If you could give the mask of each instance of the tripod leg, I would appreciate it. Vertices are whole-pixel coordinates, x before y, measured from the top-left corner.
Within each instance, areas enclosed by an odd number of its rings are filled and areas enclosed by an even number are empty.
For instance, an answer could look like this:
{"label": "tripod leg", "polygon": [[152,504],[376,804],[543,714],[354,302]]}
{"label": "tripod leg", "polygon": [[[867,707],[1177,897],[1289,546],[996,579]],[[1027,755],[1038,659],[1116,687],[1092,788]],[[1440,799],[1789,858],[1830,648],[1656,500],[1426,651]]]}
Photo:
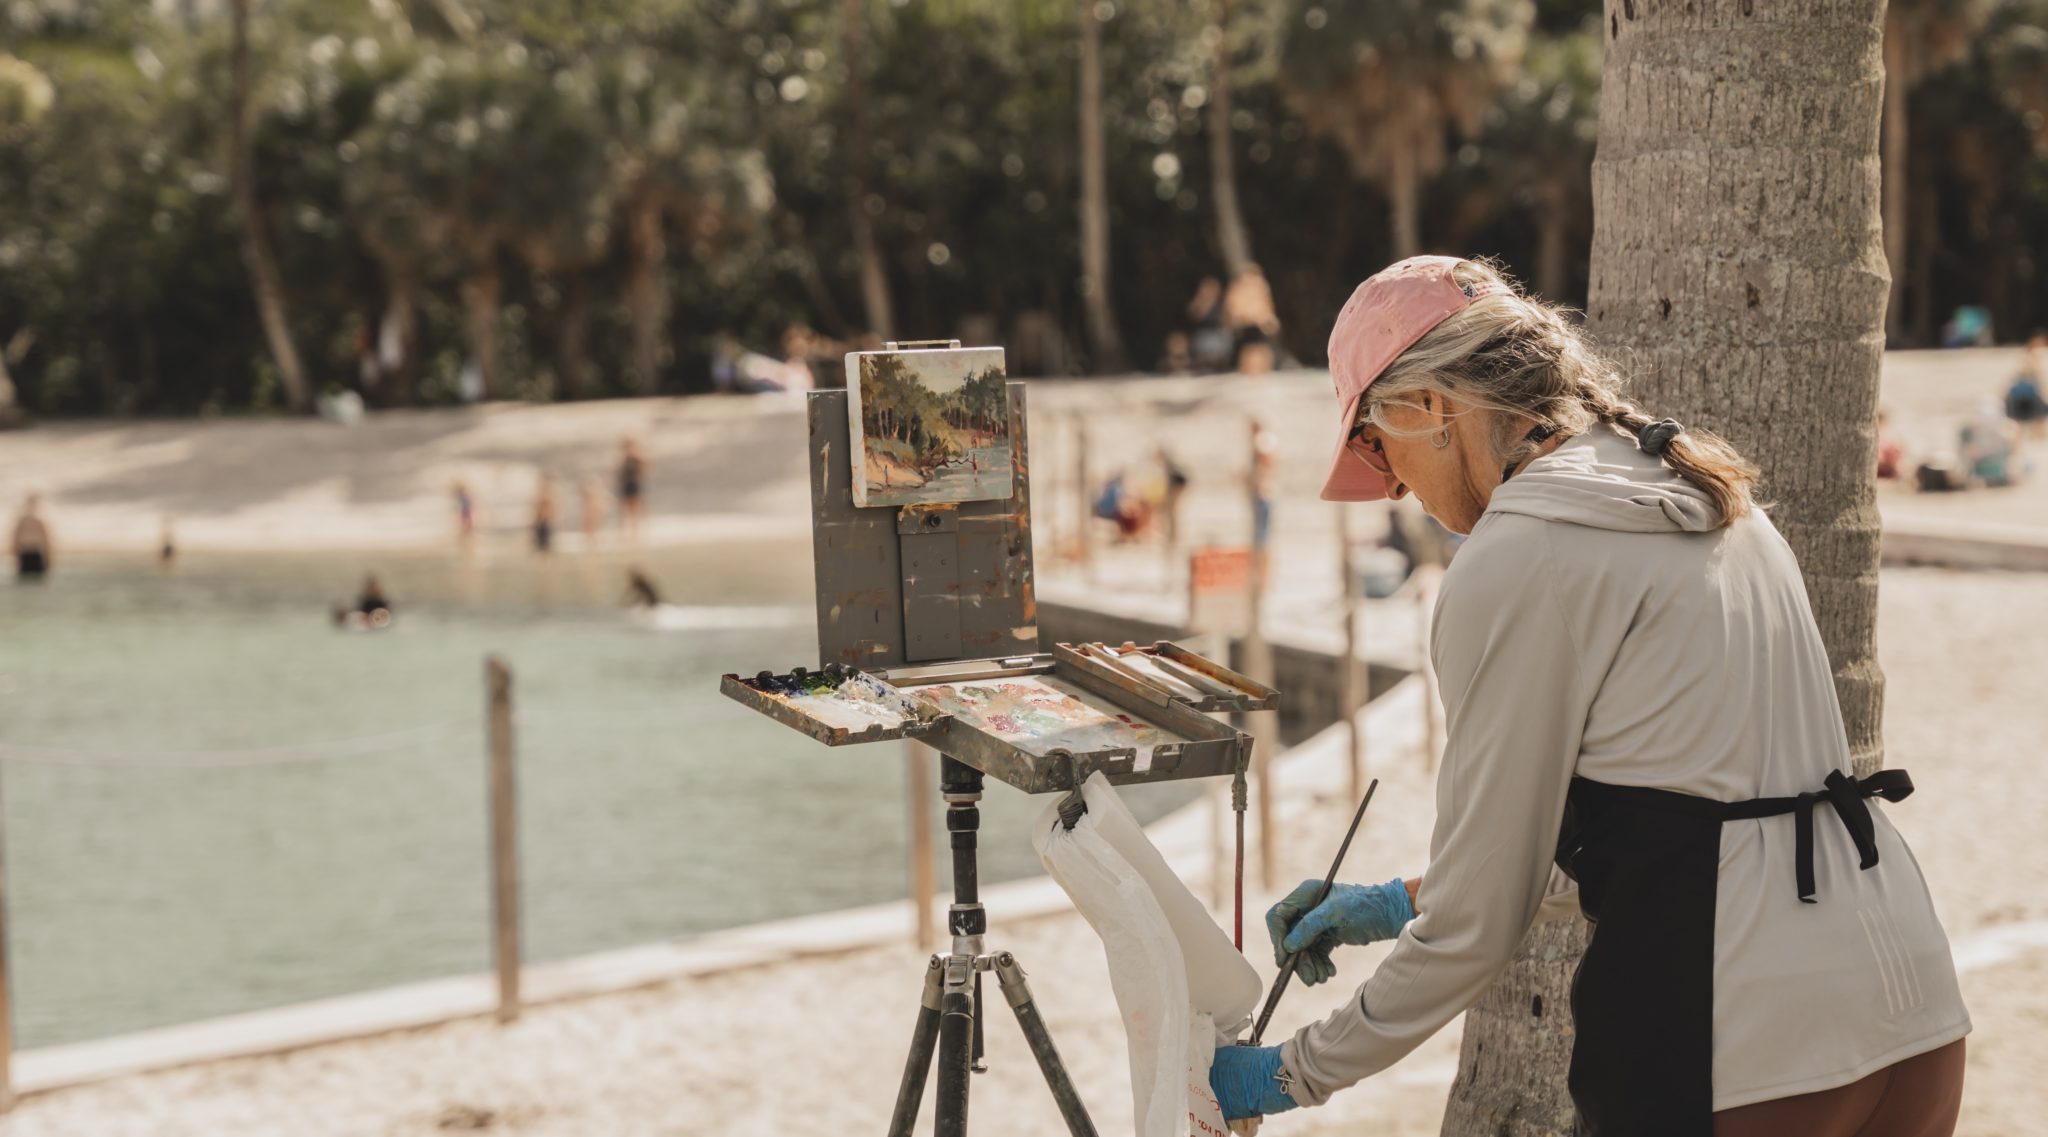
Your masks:
{"label": "tripod leg", "polygon": [[1010,953],[1004,952],[996,957],[996,970],[1002,991],[1016,1015],[1031,1050],[1039,1065],[1072,1137],[1096,1137],[1096,1130],[1059,1056],[1031,994],[1021,967]]}
{"label": "tripod leg", "polygon": [[966,1137],[973,1037],[976,1019],[972,985],[973,969],[972,957],[947,956],[940,1009],[937,1090],[935,1106],[935,1137]]}
{"label": "tripod leg", "polygon": [[889,1137],[910,1137],[923,1096],[924,1087],[930,1070],[939,1029],[943,967],[940,957],[934,955],[930,960],[910,1049],[889,1130]]}

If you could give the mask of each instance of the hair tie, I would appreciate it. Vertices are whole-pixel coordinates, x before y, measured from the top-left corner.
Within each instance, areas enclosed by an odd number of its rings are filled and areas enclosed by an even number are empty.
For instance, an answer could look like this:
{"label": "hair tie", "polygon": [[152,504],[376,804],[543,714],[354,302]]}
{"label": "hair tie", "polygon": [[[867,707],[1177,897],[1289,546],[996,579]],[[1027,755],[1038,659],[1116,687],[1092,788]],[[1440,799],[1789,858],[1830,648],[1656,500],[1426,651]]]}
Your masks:
{"label": "hair tie", "polygon": [[1640,450],[1649,455],[1661,457],[1673,439],[1684,431],[1684,427],[1674,419],[1666,418],[1640,427],[1637,432]]}

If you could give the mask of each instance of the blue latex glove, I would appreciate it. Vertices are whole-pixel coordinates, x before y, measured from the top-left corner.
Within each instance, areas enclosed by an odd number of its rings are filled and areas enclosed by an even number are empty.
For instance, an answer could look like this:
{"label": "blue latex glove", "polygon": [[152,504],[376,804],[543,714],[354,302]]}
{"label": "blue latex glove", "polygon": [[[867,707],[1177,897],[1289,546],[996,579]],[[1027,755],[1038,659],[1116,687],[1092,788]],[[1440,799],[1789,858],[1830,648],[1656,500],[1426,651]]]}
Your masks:
{"label": "blue latex glove", "polygon": [[1376,885],[1336,884],[1322,903],[1307,911],[1323,881],[1307,880],[1269,910],[1266,919],[1277,965],[1283,965],[1287,954],[1299,950],[1295,974],[1309,985],[1321,984],[1336,974],[1331,952],[1339,944],[1361,945],[1396,938],[1415,913],[1402,879]]}
{"label": "blue latex glove", "polygon": [[1298,1103],[1286,1093],[1275,1076],[1281,1065],[1280,1046],[1254,1047],[1227,1045],[1216,1048],[1210,1073],[1210,1084],[1226,1120],[1273,1114],[1296,1108]]}

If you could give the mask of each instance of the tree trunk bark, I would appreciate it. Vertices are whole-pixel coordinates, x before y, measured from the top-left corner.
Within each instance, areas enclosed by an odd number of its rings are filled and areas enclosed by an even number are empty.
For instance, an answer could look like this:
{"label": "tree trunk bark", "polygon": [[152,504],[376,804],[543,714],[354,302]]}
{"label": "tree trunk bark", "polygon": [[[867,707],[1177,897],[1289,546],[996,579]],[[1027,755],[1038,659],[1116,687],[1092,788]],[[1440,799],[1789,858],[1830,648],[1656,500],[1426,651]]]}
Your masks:
{"label": "tree trunk bark", "polygon": [[1567,253],[1568,225],[1568,195],[1563,186],[1553,182],[1543,186],[1538,198],[1541,212],[1537,220],[1539,240],[1536,263],[1536,291],[1546,301],[1555,304],[1564,302],[1569,264]]}
{"label": "tree trunk bark", "polygon": [[[376,356],[381,387],[380,398],[386,405],[399,406],[410,405],[416,398],[419,274],[417,266],[386,261],[384,268],[386,283],[386,303],[372,349]],[[385,349],[387,340],[396,342],[396,358],[391,358]]]}
{"label": "tree trunk bark", "polygon": [[1081,289],[1084,317],[1093,353],[1092,370],[1099,374],[1123,370],[1123,350],[1111,303],[1109,249],[1109,211],[1102,126],[1100,45],[1101,23],[1095,12],[1096,0],[1077,0],[1077,20],[1079,27],[1078,101],[1081,197],[1080,222],[1082,265]]}
{"label": "tree trunk bark", "polygon": [[868,186],[871,154],[865,99],[864,53],[866,24],[866,0],[843,0],[841,23],[841,55],[847,70],[847,93],[849,172],[849,220],[858,261],[863,304],[869,331],[885,342],[895,338],[894,314],[884,261],[874,234],[873,220],[867,209]]}
{"label": "tree trunk bark", "polygon": [[1884,23],[1883,44],[1884,67],[1883,128],[1881,155],[1883,166],[1882,202],[1884,250],[1891,276],[1885,323],[1887,338],[1894,343],[1903,343],[1906,327],[1903,297],[1908,277],[1909,127],[1907,96],[1912,81],[1910,59],[1913,48],[1902,20],[1888,13]]}
{"label": "tree trunk bark", "polygon": [[462,283],[461,292],[465,310],[465,331],[472,356],[478,366],[484,398],[495,398],[500,392],[498,361],[497,324],[501,304],[502,278],[495,262],[495,252],[487,252],[476,259],[472,272]]}
{"label": "tree trunk bark", "polygon": [[[1832,665],[1857,773],[1878,765],[1882,680],[1872,651],[1878,545],[1874,493],[1874,420],[1888,278],[1881,242],[1879,143],[1883,0],[1853,0],[1828,7],[1755,5],[1752,0],[1706,0],[1689,8],[1608,0],[1603,25],[1609,29],[1593,184],[1595,215],[1588,320],[1602,346],[1632,366],[1638,403],[1649,412],[1720,431],[1761,466],[1774,521],[1798,555]],[[1564,1008],[1584,922],[1538,929],[1467,1021],[1461,1065],[1442,1131],[1450,1137],[1563,1137],[1571,1132],[1565,1078],[1571,1040],[1552,1016]]]}
{"label": "tree trunk bark", "polygon": [[1416,255],[1420,252],[1418,209],[1419,176],[1416,149],[1418,144],[1405,126],[1396,126],[1396,137],[1391,140],[1389,160],[1388,187],[1390,203],[1390,236],[1393,259],[1397,261]]}
{"label": "tree trunk bark", "polygon": [[1237,193],[1231,120],[1232,112],[1229,36],[1233,7],[1231,0],[1215,0],[1213,25],[1217,39],[1207,121],[1213,202],[1216,215],[1218,246],[1228,278],[1235,279],[1253,260],[1250,240]]}
{"label": "tree trunk bark", "polygon": [[657,204],[644,199],[633,204],[628,219],[628,235],[632,256],[627,285],[627,303],[632,329],[632,369],[629,378],[635,394],[653,394],[659,387],[669,303],[663,272],[666,250],[662,213]]}
{"label": "tree trunk bark", "polygon": [[558,397],[569,399],[584,398],[590,306],[589,293],[585,271],[580,267],[570,267],[559,273],[558,278],[562,292],[562,306],[557,333],[557,355]]}
{"label": "tree trunk bark", "polygon": [[233,0],[231,8],[231,60],[233,105],[230,115],[230,142],[234,201],[242,228],[242,254],[256,297],[259,317],[270,352],[277,367],[289,409],[300,413],[311,407],[311,390],[291,333],[283,284],[255,188],[253,151],[249,133],[252,87],[248,39],[249,0]]}

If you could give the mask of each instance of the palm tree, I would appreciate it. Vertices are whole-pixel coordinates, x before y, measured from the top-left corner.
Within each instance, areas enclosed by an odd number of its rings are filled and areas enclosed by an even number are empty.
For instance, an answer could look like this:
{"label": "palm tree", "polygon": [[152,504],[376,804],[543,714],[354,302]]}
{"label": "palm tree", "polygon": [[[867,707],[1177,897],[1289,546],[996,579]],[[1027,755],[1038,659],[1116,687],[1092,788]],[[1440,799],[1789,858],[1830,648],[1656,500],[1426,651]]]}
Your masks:
{"label": "palm tree", "polygon": [[311,406],[311,389],[292,334],[283,283],[272,244],[266,214],[258,195],[250,134],[254,83],[249,50],[249,0],[231,0],[231,43],[232,104],[229,110],[231,177],[236,210],[242,229],[242,254],[255,293],[260,321],[290,409],[302,412]]}
{"label": "palm tree", "polygon": [[1206,126],[1210,157],[1211,191],[1216,218],[1218,245],[1228,279],[1235,279],[1253,260],[1250,236],[1238,198],[1232,130],[1233,105],[1232,94],[1234,0],[1213,0],[1206,6],[1210,21],[1203,34],[1213,42],[1213,62],[1206,106]]}
{"label": "palm tree", "polygon": [[872,148],[866,99],[866,39],[868,15],[866,0],[843,0],[840,15],[841,61],[846,71],[844,97],[846,118],[847,204],[868,331],[883,341],[894,339],[894,318],[884,259],[879,251],[868,203]]}
{"label": "palm tree", "polygon": [[[1886,290],[1876,155],[1881,110],[1883,15],[1876,0],[1853,9],[1759,8],[1744,0],[1713,0],[1704,11],[1642,4],[1610,5],[1594,186],[1595,224],[1588,317],[1602,345],[1635,362],[1641,405],[1722,432],[1761,466],[1774,521],[1798,555],[1835,677],[1856,770],[1867,773],[1879,762],[1882,677],[1873,652],[1878,535],[1874,496],[1874,428]],[[1569,1135],[1573,1116],[1564,1084],[1571,1037],[1563,1008],[1585,925],[1572,921],[1543,927],[1468,1016],[1460,1067],[1442,1132],[1453,1137]],[[1798,67],[1768,65],[1794,57]]]}
{"label": "palm tree", "polygon": [[1079,204],[1082,269],[1081,288],[1085,322],[1094,357],[1093,368],[1097,373],[1120,371],[1123,365],[1123,348],[1112,302],[1109,255],[1109,212],[1103,132],[1101,25],[1115,10],[1103,0],[1076,0],[1079,33],[1078,76],[1079,158],[1081,191]]}
{"label": "palm tree", "polygon": [[596,102],[602,116],[612,165],[612,191],[619,205],[628,257],[625,304],[632,330],[629,386],[642,395],[657,390],[668,351],[669,298],[666,279],[670,221],[680,219],[699,232],[764,214],[773,203],[773,185],[760,152],[736,141],[739,124],[711,117],[717,105],[712,83],[696,68],[678,65],[655,53],[634,49],[613,55],[598,68]]}
{"label": "palm tree", "polygon": [[1910,150],[1908,98],[1913,88],[1932,71],[1964,54],[1989,12],[1988,0],[1888,0],[1884,24],[1885,96],[1883,110],[1883,208],[1884,246],[1892,277],[1885,324],[1888,337],[1895,342],[1903,338],[1904,312],[1901,299],[1908,277],[1908,215],[1910,200],[1908,157]]}
{"label": "palm tree", "polygon": [[1382,184],[1390,200],[1391,249],[1396,260],[1421,252],[1419,201],[1422,184],[1441,170],[1446,158],[1445,136],[1453,128],[1467,137],[1476,133],[1495,93],[1521,58],[1534,8],[1520,0],[1374,0],[1370,3],[1307,6],[1291,20],[1283,57],[1283,83],[1312,130],[1334,139],[1350,157],[1355,176]]}

